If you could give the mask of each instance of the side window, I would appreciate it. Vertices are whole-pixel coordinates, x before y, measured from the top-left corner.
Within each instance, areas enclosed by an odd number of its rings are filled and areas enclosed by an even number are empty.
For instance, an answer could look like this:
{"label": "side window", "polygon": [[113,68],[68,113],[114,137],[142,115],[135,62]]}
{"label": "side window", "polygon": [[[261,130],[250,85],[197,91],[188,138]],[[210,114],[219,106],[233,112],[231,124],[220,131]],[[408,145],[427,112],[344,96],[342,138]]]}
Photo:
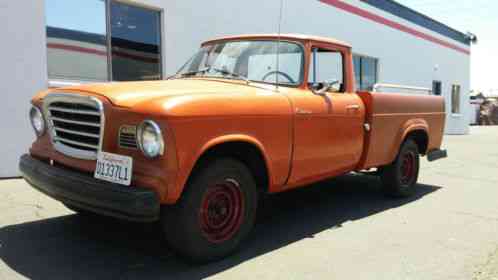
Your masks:
{"label": "side window", "polygon": [[308,82],[311,85],[317,83],[321,83],[326,82],[332,84],[331,91],[338,92],[343,91],[344,86],[344,76],[343,57],[341,53],[336,51],[332,51],[324,49],[316,48],[312,50],[312,54]]}
{"label": "side window", "polygon": [[459,85],[452,85],[451,102],[451,109],[452,114],[459,114],[461,113],[460,106],[460,98],[461,86]]}
{"label": "side window", "polygon": [[372,90],[374,85],[377,83],[377,59],[372,58],[368,57],[363,57],[362,60],[362,86],[363,88],[368,90]]}
{"label": "side window", "polygon": [[379,60],[376,58],[358,55],[354,55],[353,58],[354,69],[355,73],[356,87],[359,90],[372,90],[374,85],[378,82],[378,66]]}
{"label": "side window", "polygon": [[360,90],[362,89],[361,84],[361,57],[356,55],[353,56],[353,61],[355,77],[355,87]]}
{"label": "side window", "polygon": [[433,81],[432,90],[433,94],[439,96],[441,96],[442,90],[442,85],[441,81]]}

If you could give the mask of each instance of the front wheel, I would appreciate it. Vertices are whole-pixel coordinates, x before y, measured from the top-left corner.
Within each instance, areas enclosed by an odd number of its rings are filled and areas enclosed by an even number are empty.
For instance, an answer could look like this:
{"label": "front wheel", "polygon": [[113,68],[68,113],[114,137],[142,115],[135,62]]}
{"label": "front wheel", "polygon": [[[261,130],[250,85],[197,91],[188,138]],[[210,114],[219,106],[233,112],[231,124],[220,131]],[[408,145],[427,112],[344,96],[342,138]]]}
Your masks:
{"label": "front wheel", "polygon": [[393,163],[380,169],[380,175],[384,191],[387,195],[395,197],[406,197],[410,196],[414,193],[419,174],[420,158],[418,147],[416,143],[411,139],[407,139],[401,147],[398,155]]}
{"label": "front wheel", "polygon": [[209,262],[226,256],[235,251],[253,227],[256,215],[257,201],[257,191],[255,182],[251,173],[247,167],[238,160],[227,158],[209,162],[204,166],[190,179],[180,200],[176,205],[163,209],[161,219],[168,243],[178,254],[195,262]]}

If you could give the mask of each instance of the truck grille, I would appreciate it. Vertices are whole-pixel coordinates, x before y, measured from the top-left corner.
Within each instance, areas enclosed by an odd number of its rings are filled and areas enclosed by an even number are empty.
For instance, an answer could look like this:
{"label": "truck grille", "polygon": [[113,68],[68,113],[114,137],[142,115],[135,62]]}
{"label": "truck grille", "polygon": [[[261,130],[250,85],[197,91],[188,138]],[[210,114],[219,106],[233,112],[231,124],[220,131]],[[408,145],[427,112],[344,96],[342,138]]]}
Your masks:
{"label": "truck grille", "polygon": [[97,99],[93,97],[76,95],[77,94],[51,94],[44,99],[44,112],[48,122],[49,131],[54,148],[58,151],[66,155],[77,158],[92,160],[97,158],[97,154],[101,149],[104,124],[104,116],[102,103]]}

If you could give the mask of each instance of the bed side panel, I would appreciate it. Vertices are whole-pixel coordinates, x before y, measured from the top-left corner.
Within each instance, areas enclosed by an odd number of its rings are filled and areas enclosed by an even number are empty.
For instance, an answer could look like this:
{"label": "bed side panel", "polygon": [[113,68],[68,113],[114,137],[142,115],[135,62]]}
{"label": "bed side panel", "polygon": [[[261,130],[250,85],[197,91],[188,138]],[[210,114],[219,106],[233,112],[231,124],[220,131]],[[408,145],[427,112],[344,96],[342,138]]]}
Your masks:
{"label": "bed side panel", "polygon": [[[444,101],[442,97],[429,95],[360,92],[359,95],[365,103],[367,108],[367,115],[366,120],[370,125],[371,129],[365,140],[365,146],[362,160],[357,169],[363,169],[381,166],[391,163],[395,158],[398,152],[399,148],[407,134],[414,130],[426,130],[429,136],[428,152],[441,146],[444,128],[445,116]],[[420,151],[424,153],[427,151]]]}

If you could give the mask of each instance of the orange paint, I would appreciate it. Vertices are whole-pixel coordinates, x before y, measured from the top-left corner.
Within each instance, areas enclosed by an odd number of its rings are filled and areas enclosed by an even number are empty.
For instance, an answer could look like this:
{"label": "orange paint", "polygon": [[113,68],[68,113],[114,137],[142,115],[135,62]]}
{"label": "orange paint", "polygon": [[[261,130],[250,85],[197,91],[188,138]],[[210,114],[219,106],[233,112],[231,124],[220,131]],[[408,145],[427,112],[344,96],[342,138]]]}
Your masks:
{"label": "orange paint", "polygon": [[[429,137],[429,150],[440,148],[444,125],[444,102],[441,97],[429,96],[355,92],[351,47],[345,43],[326,38],[300,35],[282,35],[282,40],[297,42],[305,46],[305,66],[304,81],[308,80],[308,71],[312,46],[342,52],[345,63],[344,93],[328,93],[322,96],[313,93],[306,82],[295,88],[281,86],[277,89],[272,85],[253,83],[247,85],[244,81],[198,77],[164,81],[142,82],[104,83],[49,90],[38,94],[31,102],[39,106],[48,93],[61,92],[95,96],[103,102],[106,120],[103,151],[134,157],[134,171],[132,185],[150,188],[156,190],[164,204],[173,204],[179,199],[192,170],[200,156],[211,147],[231,141],[239,141],[251,144],[263,154],[264,162],[269,174],[268,191],[272,193],[287,190],[351,171],[385,165],[393,161],[402,142],[408,133],[415,130],[426,131]],[[118,130],[121,125],[137,125],[146,119],[151,119],[160,124],[165,140],[166,148],[163,156],[155,159],[148,159],[138,150],[121,149],[118,145]],[[95,161],[82,160],[68,157],[54,150],[50,142],[49,135],[45,134],[34,142],[30,151],[33,156],[86,172],[91,175],[95,168]],[[207,41],[203,45],[226,40],[277,40],[277,35],[245,35]],[[364,130],[364,123],[369,123],[373,129],[368,133]]]}

